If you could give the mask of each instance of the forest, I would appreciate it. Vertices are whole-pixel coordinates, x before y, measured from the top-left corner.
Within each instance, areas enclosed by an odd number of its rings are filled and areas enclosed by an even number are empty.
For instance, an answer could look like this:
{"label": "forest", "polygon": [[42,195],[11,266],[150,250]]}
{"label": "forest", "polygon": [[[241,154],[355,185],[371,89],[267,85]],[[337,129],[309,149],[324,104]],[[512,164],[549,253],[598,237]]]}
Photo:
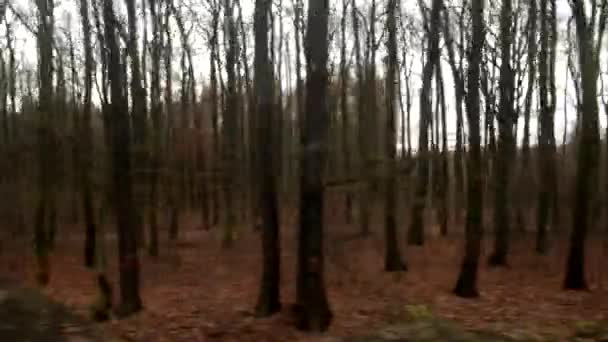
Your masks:
{"label": "forest", "polygon": [[86,341],[602,341],[608,340],[608,273],[603,263],[608,256],[608,90],[604,92],[608,51],[604,38],[608,19],[608,0],[0,0],[0,341],[70,341],[74,333]]}

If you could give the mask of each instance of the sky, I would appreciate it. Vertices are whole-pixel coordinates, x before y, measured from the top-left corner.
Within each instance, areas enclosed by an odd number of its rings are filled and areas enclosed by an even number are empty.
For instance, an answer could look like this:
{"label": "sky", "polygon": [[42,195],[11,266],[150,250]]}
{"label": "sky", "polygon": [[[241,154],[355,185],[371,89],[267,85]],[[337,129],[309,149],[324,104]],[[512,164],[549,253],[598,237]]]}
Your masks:
{"label": "sky", "polygon": [[[565,125],[564,121],[566,108],[568,113],[567,130],[569,134],[574,126],[576,117],[574,91],[570,80],[566,83],[566,63],[564,38],[566,23],[571,13],[568,0],[557,0],[558,32],[562,36],[558,45],[558,54],[556,69],[557,103],[555,118],[555,133],[557,142],[561,143]],[[205,35],[202,30],[208,23],[209,14],[201,5],[203,1],[186,0],[180,2],[180,9],[187,18],[187,26],[192,26],[191,42],[195,55],[195,71],[199,82],[202,74],[208,83],[209,72],[208,51]],[[59,32],[71,32],[76,42],[80,42],[81,32],[78,5],[79,0],[55,0],[56,4],[55,14],[56,24]],[[420,51],[410,50],[407,55],[414,60],[412,73],[413,77],[412,86],[413,92],[411,117],[412,121],[412,145],[416,148],[418,136],[418,123],[419,115],[418,96],[420,85],[421,64]],[[24,66],[35,66],[37,62],[36,39],[21,25],[16,25],[17,48],[21,57],[19,61]],[[450,147],[454,145],[456,126],[453,82],[447,61],[443,59],[442,66],[448,110],[447,118]],[[248,63],[253,64],[253,30],[252,26],[253,0],[241,0],[243,8],[243,15],[248,36]],[[292,59],[295,51],[291,18],[286,16],[283,20],[284,30]],[[33,0],[8,0],[21,12],[30,15],[35,14],[35,5]],[[402,0],[401,5],[404,18],[410,16],[419,17],[420,13],[415,0]],[[330,63],[337,65],[339,56],[338,43],[339,36],[336,32],[330,57]],[[531,125],[531,142],[535,143],[537,122],[534,104]],[[126,12],[124,2],[115,0],[118,14],[124,17]],[[382,74],[381,58],[386,54],[381,43],[377,62],[379,73]],[[331,1],[332,11],[341,12],[341,1]],[[281,0],[286,11],[291,12],[292,0]],[[296,77],[292,77],[290,85],[284,79],[283,88],[294,88]],[[600,120],[602,127],[606,127],[606,117],[600,109]],[[178,45],[179,38],[176,26],[173,31],[174,38],[174,46]],[[523,129],[523,118],[520,119],[518,138],[520,142]],[[143,18],[139,23],[139,38],[143,37]],[[176,72],[179,67],[179,58],[174,58],[174,68]],[[338,28],[338,23],[335,19],[331,24],[330,30]],[[379,13],[384,5],[383,0],[377,0]],[[405,84],[401,73],[402,93],[405,97]],[[7,18],[10,22],[16,20],[8,10]],[[347,45],[349,55],[352,54],[352,40]],[[379,20],[377,30],[379,36],[383,26]],[[359,1],[359,6],[363,11],[365,1]],[[282,73],[287,74],[286,66],[282,65]],[[1,27],[0,34],[4,37],[4,27]],[[275,0],[275,15],[279,1]],[[564,98],[564,89],[568,90],[568,96]],[[0,46],[6,43],[0,38]],[[279,24],[275,28],[278,34]],[[448,56],[444,49],[443,56]],[[488,14],[489,7],[485,6]],[[77,53],[81,52],[79,46]],[[292,65],[291,70],[296,69]]]}

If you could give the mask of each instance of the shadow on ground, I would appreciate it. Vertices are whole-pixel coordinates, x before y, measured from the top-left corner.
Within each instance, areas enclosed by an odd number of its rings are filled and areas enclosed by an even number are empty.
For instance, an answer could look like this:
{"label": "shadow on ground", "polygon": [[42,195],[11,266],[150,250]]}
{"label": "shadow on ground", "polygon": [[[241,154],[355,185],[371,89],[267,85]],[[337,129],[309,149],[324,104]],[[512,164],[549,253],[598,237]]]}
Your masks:
{"label": "shadow on ground", "polygon": [[98,329],[90,322],[72,312],[64,306],[49,299],[38,291],[34,289],[20,287],[7,281],[0,280],[0,341],[13,341],[18,342],[22,341],[41,342],[118,342],[119,340],[108,336]]}

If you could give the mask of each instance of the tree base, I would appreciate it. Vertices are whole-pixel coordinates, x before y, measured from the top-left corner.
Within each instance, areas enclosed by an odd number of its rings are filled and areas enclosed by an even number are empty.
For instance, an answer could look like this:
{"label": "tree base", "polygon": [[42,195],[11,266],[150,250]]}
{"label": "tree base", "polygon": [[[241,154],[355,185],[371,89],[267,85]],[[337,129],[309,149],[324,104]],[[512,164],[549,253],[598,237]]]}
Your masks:
{"label": "tree base", "polygon": [[493,267],[501,267],[508,268],[509,266],[507,261],[506,256],[493,253],[488,259],[488,266]]}
{"label": "tree base", "polygon": [[479,293],[475,287],[471,285],[465,284],[459,280],[459,281],[455,288],[452,292],[457,296],[464,298],[477,298],[479,297]]}
{"label": "tree base", "polygon": [[281,303],[277,300],[273,300],[261,299],[256,306],[255,311],[255,317],[262,318],[272,316],[273,314],[278,313],[281,309]]}
{"label": "tree base", "polygon": [[394,259],[386,260],[385,262],[385,266],[384,268],[386,272],[394,272],[407,271],[407,267],[405,263],[404,263],[398,258],[392,258]]}
{"label": "tree base", "polygon": [[587,284],[584,278],[582,277],[575,277],[568,275],[567,274],[564,284],[564,289],[567,290],[588,291],[589,289]]}
{"label": "tree base", "polygon": [[307,307],[297,304],[293,306],[293,311],[295,318],[296,326],[297,330],[313,332],[325,332],[328,328],[332,320],[333,316],[329,309],[320,307],[315,308]]}

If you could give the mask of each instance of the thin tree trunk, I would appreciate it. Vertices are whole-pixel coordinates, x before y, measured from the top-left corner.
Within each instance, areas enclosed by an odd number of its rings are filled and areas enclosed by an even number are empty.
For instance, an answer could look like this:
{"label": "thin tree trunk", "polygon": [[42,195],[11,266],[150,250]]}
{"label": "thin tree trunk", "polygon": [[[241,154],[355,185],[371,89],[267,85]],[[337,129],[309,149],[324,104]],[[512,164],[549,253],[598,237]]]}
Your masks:
{"label": "thin tree trunk", "polygon": [[[342,0],[342,15],[340,24],[341,26],[341,39],[342,43],[340,49],[340,78],[341,82],[340,95],[340,113],[342,120],[342,143],[343,165],[343,177],[348,178],[350,174],[350,159],[349,136],[350,129],[348,107],[348,95],[349,77],[346,62],[346,46],[347,42],[346,37],[346,20],[348,8],[348,0]],[[352,220],[352,193],[349,188],[345,190],[345,219],[348,224],[350,224]]]}
{"label": "thin tree trunk", "polygon": [[414,202],[412,206],[412,219],[408,234],[408,243],[414,245],[422,245],[424,242],[424,211],[428,188],[429,169],[428,140],[428,128],[432,117],[431,84],[434,71],[434,67],[438,64],[440,55],[439,45],[440,15],[442,4],[442,0],[433,0],[430,19],[430,26],[428,51],[422,73],[422,85],[420,97],[420,113],[418,155],[418,171]]}
{"label": "thin tree trunk", "polygon": [[90,171],[91,170],[92,138],[91,113],[92,105],[92,87],[93,59],[91,43],[91,29],[89,17],[89,5],[88,0],[80,0],[80,11],[83,36],[83,47],[85,55],[84,86],[83,113],[80,136],[82,146],[80,150],[80,161],[82,201],[85,225],[84,259],[86,267],[93,267],[96,263],[96,233],[97,229],[95,219]]}
{"label": "thin tree trunk", "polygon": [[222,243],[224,247],[230,247],[233,243],[236,215],[236,208],[234,204],[235,198],[235,189],[233,185],[237,178],[236,152],[237,116],[238,96],[236,86],[236,80],[235,69],[237,54],[237,35],[233,15],[233,8],[230,0],[225,0],[224,7],[224,14],[226,29],[226,34],[229,42],[226,51],[226,71],[228,80],[226,91],[226,100],[223,117],[224,121],[223,130],[222,149],[224,165],[223,170],[223,187],[225,206],[225,217]]}

